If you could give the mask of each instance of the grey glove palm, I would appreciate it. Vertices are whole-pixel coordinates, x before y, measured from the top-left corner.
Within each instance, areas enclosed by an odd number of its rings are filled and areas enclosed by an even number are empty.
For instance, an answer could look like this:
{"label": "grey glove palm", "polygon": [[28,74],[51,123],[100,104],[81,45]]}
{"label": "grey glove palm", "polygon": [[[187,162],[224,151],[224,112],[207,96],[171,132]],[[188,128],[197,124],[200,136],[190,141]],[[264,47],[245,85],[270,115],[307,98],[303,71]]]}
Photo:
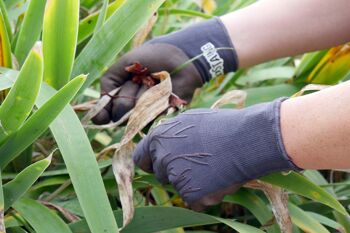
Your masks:
{"label": "grey glove palm", "polygon": [[273,102],[257,105],[240,110],[231,110],[227,109],[219,110],[201,109],[187,111],[155,128],[152,132],[139,143],[134,154],[134,160],[144,171],[153,172],[162,183],[171,182],[186,202],[194,208],[199,210],[206,206],[215,204],[221,200],[225,194],[232,193],[243,184],[248,181],[276,171],[296,170],[298,169],[287,155],[282,142],[280,127],[280,105],[283,100],[279,99]]}

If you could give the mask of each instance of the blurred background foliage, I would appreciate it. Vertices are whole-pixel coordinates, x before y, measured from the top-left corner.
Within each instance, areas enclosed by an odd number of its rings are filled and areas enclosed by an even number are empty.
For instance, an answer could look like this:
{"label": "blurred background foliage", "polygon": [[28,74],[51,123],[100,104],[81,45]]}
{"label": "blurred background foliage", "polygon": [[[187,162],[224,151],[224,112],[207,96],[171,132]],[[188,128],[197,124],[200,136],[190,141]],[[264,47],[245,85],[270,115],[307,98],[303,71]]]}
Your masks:
{"label": "blurred background foliage", "polygon": [[[2,181],[0,192],[0,232],[38,232],[115,233],[122,224],[122,212],[116,183],[111,168],[111,160],[109,156],[97,157],[101,150],[120,141],[124,131],[123,127],[100,129],[90,129],[80,121],[99,95],[99,79],[105,70],[121,56],[133,48],[135,41],[134,36],[157,10],[158,16],[148,38],[167,34],[197,22],[237,10],[255,2],[254,0],[114,0],[0,0],[0,63],[1,67],[0,84],[1,97],[0,116],[0,162]],[[254,232],[280,232],[272,211],[273,207],[262,191],[244,187],[234,194],[227,196],[222,203],[209,209],[204,213],[197,213],[188,209],[171,186],[161,186],[153,175],[137,170],[133,183],[136,212],[133,222],[120,232],[138,233],[157,232],[167,233]],[[246,105],[269,101],[282,96],[293,96],[305,87],[305,94],[319,89],[325,85],[332,85],[350,79],[350,44],[298,56],[278,59],[214,79],[196,92],[193,101],[186,108],[209,107],[224,94],[234,90],[241,90],[247,93]],[[285,189],[289,195],[288,207],[293,226],[293,233],[350,232],[349,206],[350,202],[350,180],[347,171],[305,171],[301,174],[274,174],[261,180]],[[32,49],[37,40],[44,42]],[[78,91],[74,101],[67,105]],[[224,107],[235,107],[229,104]]]}

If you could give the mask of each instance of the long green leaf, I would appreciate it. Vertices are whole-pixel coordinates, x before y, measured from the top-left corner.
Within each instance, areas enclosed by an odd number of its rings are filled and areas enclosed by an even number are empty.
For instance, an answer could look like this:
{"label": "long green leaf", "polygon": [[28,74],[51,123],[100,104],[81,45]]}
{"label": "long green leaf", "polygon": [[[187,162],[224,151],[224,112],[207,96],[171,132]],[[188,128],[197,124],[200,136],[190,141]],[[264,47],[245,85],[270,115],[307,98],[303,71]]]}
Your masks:
{"label": "long green leaf", "polygon": [[[90,232],[95,233],[118,233],[118,227],[115,221],[98,166],[95,155],[92,149],[88,138],[81,124],[79,119],[72,108],[70,106],[66,106],[58,117],[50,126],[50,128],[61,152],[80,203],[90,228]],[[45,87],[40,94],[37,102],[38,106],[42,106],[46,100],[56,93],[52,88]]]}
{"label": "long green leaf", "polygon": [[[247,189],[242,188],[235,193],[231,195],[227,195],[224,199],[224,201],[241,205],[246,208],[257,218],[259,222],[263,225],[267,224],[273,217],[272,213],[268,206],[261,198],[256,195],[251,191]],[[270,226],[272,227],[267,228],[267,232],[272,233],[272,232],[277,233],[279,232],[279,229],[277,225]]]}
{"label": "long green leaf", "polygon": [[8,134],[12,133],[21,127],[23,123],[30,113],[33,107],[38,94],[42,79],[43,73],[43,61],[40,52],[33,48],[28,58],[22,68],[14,85],[11,89],[8,95],[3,103],[0,107],[0,119],[1,125]]}
{"label": "long green leaf", "polygon": [[103,4],[101,9],[99,15],[96,25],[94,32],[95,33],[102,27],[105,21],[107,16],[107,12],[109,0],[103,0]]}
{"label": "long green leaf", "polygon": [[279,173],[275,173],[265,177],[261,178],[261,180],[281,187],[316,201],[324,204],[345,215],[349,215],[345,209],[332,195],[322,188],[307,179],[303,176],[295,172],[291,172],[290,174],[286,175]]}
{"label": "long green leaf", "polygon": [[22,65],[30,50],[38,39],[41,33],[42,29],[43,19],[46,1],[47,0],[31,0],[29,4],[28,8],[25,14],[23,22],[19,32],[14,53],[16,57],[19,64]]}
{"label": "long green leaf", "polygon": [[31,165],[26,168],[21,172],[12,180],[4,185],[3,189],[5,200],[5,210],[6,210],[29,189],[46,169],[49,165],[51,161],[51,155],[47,158],[42,160],[35,163]]}
{"label": "long green leaf", "polygon": [[[192,211],[184,208],[172,207],[141,207],[135,209],[135,215],[133,221],[123,229],[122,233],[150,233],[181,227],[189,227],[221,223],[225,224],[231,228],[236,230],[241,233],[264,233],[264,232],[256,228],[232,220],[219,218],[205,214]],[[85,220],[82,220],[69,225],[73,233],[89,233]],[[115,216],[119,224],[122,224],[122,211],[115,211]]]}
{"label": "long green leaf", "polygon": [[7,27],[6,25],[4,13],[2,11],[0,7],[0,39],[1,37],[0,46],[1,44],[0,51],[0,66],[11,68],[12,66],[11,47],[10,39],[9,34],[7,31]]}
{"label": "long green leaf", "polygon": [[9,40],[12,41],[12,30],[11,25],[9,20],[7,11],[6,6],[4,3],[4,0],[0,0],[0,7],[3,17],[6,28],[6,29],[8,36]]}
{"label": "long green leaf", "polygon": [[79,76],[71,81],[66,85],[50,99],[51,96],[46,96],[47,98],[42,97],[43,93],[48,87],[44,85],[41,87],[44,87],[40,90],[39,97],[37,103],[40,101],[40,106],[39,110],[34,113],[26,122],[21,128],[20,130],[12,134],[0,147],[0,167],[4,168],[9,162],[17,156],[32,143],[47,129],[50,124],[70,101],[74,97],[78,90],[81,86],[85,79],[85,76]]}
{"label": "long green leaf", "polygon": [[20,213],[30,224],[34,229],[36,233],[72,233],[72,232],[66,223],[56,214],[46,207],[36,201],[32,199],[26,198],[21,198],[13,205],[14,209]]}
{"label": "long green leaf", "polygon": [[292,221],[295,224],[301,229],[306,232],[311,233],[328,233],[330,232],[315,219],[309,214],[298,207],[290,203],[289,204],[288,206]]}
{"label": "long green leaf", "polygon": [[[43,41],[44,63],[44,78],[46,82],[54,88],[58,89],[65,85],[70,79],[74,59],[77,40],[79,20],[79,0],[49,0],[47,3],[44,18]],[[78,74],[79,76],[82,72]]]}
{"label": "long green leaf", "polygon": [[100,76],[112,62],[115,57],[145,22],[158,8],[165,0],[140,0],[136,1],[132,0],[128,0],[107,20],[103,26],[94,36],[79,55],[74,64],[73,75],[84,73],[89,73],[88,79],[81,91],[82,91],[86,88]]}
{"label": "long green leaf", "polygon": [[1,170],[0,172],[0,233],[4,233],[5,232],[5,228],[4,215],[5,211],[4,206],[5,206],[4,201],[4,195],[3,190],[2,179]]}
{"label": "long green leaf", "polygon": [[[100,12],[95,12],[97,13],[92,14],[80,21],[78,37],[78,43],[80,43],[92,35],[96,26]],[[107,20],[126,0],[117,0],[108,5],[106,17]]]}

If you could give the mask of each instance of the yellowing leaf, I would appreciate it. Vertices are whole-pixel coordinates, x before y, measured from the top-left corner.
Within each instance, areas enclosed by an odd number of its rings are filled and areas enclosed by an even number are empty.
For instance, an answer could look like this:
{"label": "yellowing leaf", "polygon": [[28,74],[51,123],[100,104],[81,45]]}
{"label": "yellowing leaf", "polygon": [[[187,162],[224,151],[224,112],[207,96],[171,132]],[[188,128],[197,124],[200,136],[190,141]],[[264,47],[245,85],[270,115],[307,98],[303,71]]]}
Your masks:
{"label": "yellowing leaf", "polygon": [[311,83],[322,84],[336,84],[346,76],[350,71],[350,43],[330,49],[310,74],[306,80]]}
{"label": "yellowing leaf", "polygon": [[202,0],[201,2],[201,6],[205,13],[212,14],[215,9],[216,9],[217,5],[215,0]]}

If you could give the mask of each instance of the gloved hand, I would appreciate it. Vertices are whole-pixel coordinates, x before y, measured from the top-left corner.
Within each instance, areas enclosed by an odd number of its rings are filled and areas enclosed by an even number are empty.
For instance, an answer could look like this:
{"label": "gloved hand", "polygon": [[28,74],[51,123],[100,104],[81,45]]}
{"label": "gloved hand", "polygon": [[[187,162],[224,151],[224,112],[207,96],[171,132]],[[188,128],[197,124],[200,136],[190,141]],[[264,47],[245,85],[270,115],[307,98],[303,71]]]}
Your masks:
{"label": "gloved hand", "polygon": [[187,203],[195,210],[200,210],[207,206],[220,202],[225,195],[233,192],[246,182],[276,171],[299,170],[286,153],[282,140],[280,125],[280,106],[283,99],[278,99],[273,102],[265,103],[239,110],[225,109],[220,110],[198,109],[185,112],[153,129],[137,146],[133,156],[134,161],[139,167],[148,172],[154,172],[158,180],[163,183],[171,183]]}
{"label": "gloved hand", "polygon": [[[173,92],[181,98],[190,101],[192,97],[194,90],[210,79],[228,72],[236,70],[238,61],[230,39],[224,26],[218,17],[214,19],[202,22],[174,33],[151,40],[145,44],[121,57],[118,62],[109,69],[101,79],[101,93],[107,93],[116,88],[121,86],[121,90],[118,94],[119,98],[115,98],[92,120],[97,124],[104,124],[113,121],[117,121],[127,112],[134,107],[136,100],[148,87],[131,82],[130,74],[124,68],[137,62],[148,68],[151,73],[155,72],[164,71],[172,72],[181,65],[193,58],[201,54],[201,56],[178,72],[172,75]],[[224,50],[215,50],[218,48],[227,48]]]}

